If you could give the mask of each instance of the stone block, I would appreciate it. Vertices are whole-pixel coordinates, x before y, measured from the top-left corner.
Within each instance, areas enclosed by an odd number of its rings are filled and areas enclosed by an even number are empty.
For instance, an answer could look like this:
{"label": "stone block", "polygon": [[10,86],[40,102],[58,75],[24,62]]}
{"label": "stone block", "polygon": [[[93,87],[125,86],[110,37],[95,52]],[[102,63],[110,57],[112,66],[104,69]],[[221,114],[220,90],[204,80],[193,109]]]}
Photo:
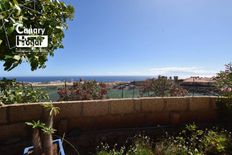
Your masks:
{"label": "stone block", "polygon": [[169,98],[165,98],[164,101],[166,105],[165,110],[166,111],[186,111],[188,108],[189,99],[184,97],[171,97]]}
{"label": "stone block", "polygon": [[181,117],[180,113],[176,112],[171,112],[170,115],[170,122],[173,126],[174,125],[180,124],[181,120]]}
{"label": "stone block", "polygon": [[109,112],[109,103],[110,105],[109,101],[102,101],[98,100],[100,101],[91,102],[87,102],[83,103],[83,115],[86,116],[98,116],[107,115]]}
{"label": "stone block", "polygon": [[69,120],[63,119],[59,121],[56,130],[57,128],[57,132],[61,135],[67,132],[68,130],[68,121]]}
{"label": "stone block", "polygon": [[5,106],[1,107],[0,108],[0,124],[7,123],[7,107],[3,107]]}
{"label": "stone block", "polygon": [[163,111],[165,105],[163,99],[164,98],[160,98],[156,97],[158,98],[147,98],[141,99],[142,112],[152,112]]}
{"label": "stone block", "polygon": [[162,124],[166,124],[169,123],[169,112],[155,112],[153,113],[144,113],[143,127],[144,126],[154,126]]}
{"label": "stone block", "polygon": [[75,101],[77,102],[72,101],[72,102],[57,103],[54,105],[60,108],[60,113],[56,116],[59,118],[73,118],[78,117],[82,115],[82,104],[86,102],[79,102]]}
{"label": "stone block", "polygon": [[190,103],[189,107],[190,111],[196,111],[209,110],[210,108],[210,97],[193,97],[191,98],[190,99]]}
{"label": "stone block", "polygon": [[1,125],[0,128],[0,138],[1,140],[6,139],[8,139],[14,137],[25,137],[27,134],[26,126],[25,123],[15,123],[17,124],[5,125]]}
{"label": "stone block", "polygon": [[210,108],[214,110],[218,109],[217,108],[216,100],[217,102],[217,97],[210,97]]}
{"label": "stone block", "polygon": [[129,101],[129,99],[127,100],[111,100],[110,103],[110,109],[112,114],[123,114],[130,113],[134,113],[136,112],[134,108],[134,102],[131,98]]}
{"label": "stone block", "polygon": [[134,107],[135,111],[140,112],[141,110],[141,100],[139,99],[133,99],[134,103]]}
{"label": "stone block", "polygon": [[14,104],[16,105],[8,106],[9,117],[9,121],[12,123],[20,122],[25,121],[29,121],[34,120],[36,121],[40,119],[42,114],[42,109],[44,108],[40,105],[42,104],[18,104],[20,105]]}

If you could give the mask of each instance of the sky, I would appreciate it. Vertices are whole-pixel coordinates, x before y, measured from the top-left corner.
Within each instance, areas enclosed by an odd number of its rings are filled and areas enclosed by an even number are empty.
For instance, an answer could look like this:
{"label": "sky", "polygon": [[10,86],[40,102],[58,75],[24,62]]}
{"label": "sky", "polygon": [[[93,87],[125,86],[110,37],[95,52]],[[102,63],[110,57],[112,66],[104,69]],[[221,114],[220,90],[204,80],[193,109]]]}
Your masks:
{"label": "sky", "polygon": [[32,72],[28,63],[23,63],[15,69],[9,72],[4,71],[0,62],[0,76],[53,76],[86,75],[94,76],[99,75],[173,75],[177,75],[182,77],[193,76],[212,76],[219,71],[224,69],[224,64],[231,62],[232,58],[232,0],[64,0],[66,3],[71,4],[75,7],[75,17],[73,21],[69,22],[69,28],[65,33],[65,37],[63,41],[64,49],[57,50],[54,57],[49,57],[46,68],[37,70]]}

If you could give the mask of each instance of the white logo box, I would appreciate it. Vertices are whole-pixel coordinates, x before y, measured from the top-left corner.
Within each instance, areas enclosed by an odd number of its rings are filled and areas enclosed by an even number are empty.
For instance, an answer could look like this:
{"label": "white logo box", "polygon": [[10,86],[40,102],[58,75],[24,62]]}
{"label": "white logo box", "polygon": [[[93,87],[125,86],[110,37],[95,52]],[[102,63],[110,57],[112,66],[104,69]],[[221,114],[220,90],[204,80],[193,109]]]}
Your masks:
{"label": "white logo box", "polygon": [[48,45],[48,36],[46,35],[16,35],[16,47],[24,48],[39,47],[47,47]]}

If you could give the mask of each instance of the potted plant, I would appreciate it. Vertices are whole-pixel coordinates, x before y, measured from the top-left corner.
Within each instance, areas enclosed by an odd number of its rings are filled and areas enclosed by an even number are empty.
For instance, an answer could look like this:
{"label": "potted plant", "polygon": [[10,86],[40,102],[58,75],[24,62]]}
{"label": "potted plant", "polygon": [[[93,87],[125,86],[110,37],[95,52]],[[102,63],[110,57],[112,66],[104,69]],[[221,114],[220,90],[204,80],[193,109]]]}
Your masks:
{"label": "potted plant", "polygon": [[53,117],[57,115],[59,112],[59,108],[54,106],[50,103],[45,103],[44,105],[43,103],[44,110],[45,108],[43,115],[44,122],[36,121],[31,122],[27,122],[25,123],[33,128],[33,133],[32,138],[33,146],[28,147],[24,149],[24,155],[65,155],[63,148],[61,139],[57,139],[53,141],[52,136],[52,135],[55,131],[55,129],[53,129]]}

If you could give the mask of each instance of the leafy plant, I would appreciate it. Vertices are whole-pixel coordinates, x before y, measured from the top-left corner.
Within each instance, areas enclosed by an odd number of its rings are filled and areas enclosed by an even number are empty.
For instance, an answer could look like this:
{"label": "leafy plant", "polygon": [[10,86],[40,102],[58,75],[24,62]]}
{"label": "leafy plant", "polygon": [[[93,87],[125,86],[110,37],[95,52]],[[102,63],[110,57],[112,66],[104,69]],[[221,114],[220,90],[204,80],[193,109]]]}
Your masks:
{"label": "leafy plant", "polygon": [[133,141],[132,144],[126,147],[127,146],[118,147],[116,143],[112,148],[107,144],[103,144],[103,142],[100,147],[96,148],[98,149],[97,155],[132,155],[154,155],[154,151],[151,145],[151,141],[149,137],[140,135],[133,137]]}
{"label": "leafy plant", "polygon": [[40,135],[40,130],[44,128],[45,128],[45,124],[40,122],[40,121],[35,122],[35,121],[31,122],[26,122],[26,125],[31,126],[33,128],[32,141],[34,148],[34,154],[37,155],[41,155],[43,151],[42,152],[42,147]]}
{"label": "leafy plant", "polygon": [[[11,70],[20,64],[25,61],[29,63],[31,67],[31,70],[35,70],[38,68],[44,68],[47,66],[45,65],[48,56],[54,56],[54,51],[59,48],[63,48],[62,40],[64,37],[64,30],[68,28],[67,21],[69,19],[73,19],[74,12],[74,8],[70,5],[66,5],[65,3],[58,0],[38,0],[34,1],[24,0],[15,0],[11,1],[7,0],[1,0],[0,3],[0,61],[4,61],[4,69],[8,71]],[[48,47],[44,48],[12,48],[16,46],[15,40],[17,34],[16,31],[16,25],[21,24],[27,28],[45,28],[45,33],[48,37]]]}
{"label": "leafy plant", "polygon": [[221,71],[221,72],[217,74],[216,83],[216,87],[218,88],[220,96],[217,101],[217,105],[219,112],[221,121],[224,121],[230,123],[230,122],[232,118],[232,63],[230,63],[225,65],[225,71]]}
{"label": "leafy plant", "polygon": [[[156,79],[149,79],[144,81],[144,85],[142,89],[139,90],[142,91],[142,94],[147,93],[152,96],[157,96],[161,97],[166,96],[184,96],[188,94],[188,92],[187,90],[182,88],[178,85],[172,80],[171,80],[164,76],[160,76]],[[154,94],[150,94],[151,91]]]}
{"label": "leafy plant", "polygon": [[156,152],[159,154],[165,155],[174,154],[186,155],[190,154],[197,155],[229,155],[231,151],[232,147],[230,144],[231,144],[231,133],[225,130],[212,129],[210,130],[207,129],[203,130],[198,129],[198,127],[194,124],[189,124],[191,125],[187,125],[185,129],[180,132],[178,136],[174,137],[174,136],[169,137],[160,142],[156,145]]}
{"label": "leafy plant", "polygon": [[97,154],[100,155],[154,155],[230,155],[232,150],[231,144],[232,140],[231,133],[226,130],[220,130],[216,128],[208,130],[208,129],[201,130],[194,124],[190,124],[185,127],[180,133],[175,136],[166,137],[162,140],[155,143],[154,144],[149,137],[145,136],[136,136],[135,138],[129,146],[122,146],[120,147],[116,145],[113,147],[111,147],[107,144],[102,144],[102,146],[98,148]]}
{"label": "leafy plant", "polygon": [[44,103],[43,106],[45,110],[44,111],[43,118],[44,116],[44,122],[46,123],[41,123],[40,121],[34,122],[36,121],[30,122],[26,122],[27,125],[32,126],[33,130],[33,133],[32,140],[34,148],[33,153],[36,155],[40,155],[43,153],[47,155],[53,155],[53,148],[52,135],[55,131],[55,129],[53,129],[53,117],[57,115],[59,113],[60,109],[57,107],[53,106],[53,104],[49,103]]}
{"label": "leafy plant", "polygon": [[16,82],[16,80],[11,80],[4,78],[1,80],[0,81],[0,102],[2,102],[4,104],[24,103],[31,103],[36,102],[45,101],[49,99],[49,97],[47,93],[39,89],[33,89],[33,87],[32,86],[21,83]]}

